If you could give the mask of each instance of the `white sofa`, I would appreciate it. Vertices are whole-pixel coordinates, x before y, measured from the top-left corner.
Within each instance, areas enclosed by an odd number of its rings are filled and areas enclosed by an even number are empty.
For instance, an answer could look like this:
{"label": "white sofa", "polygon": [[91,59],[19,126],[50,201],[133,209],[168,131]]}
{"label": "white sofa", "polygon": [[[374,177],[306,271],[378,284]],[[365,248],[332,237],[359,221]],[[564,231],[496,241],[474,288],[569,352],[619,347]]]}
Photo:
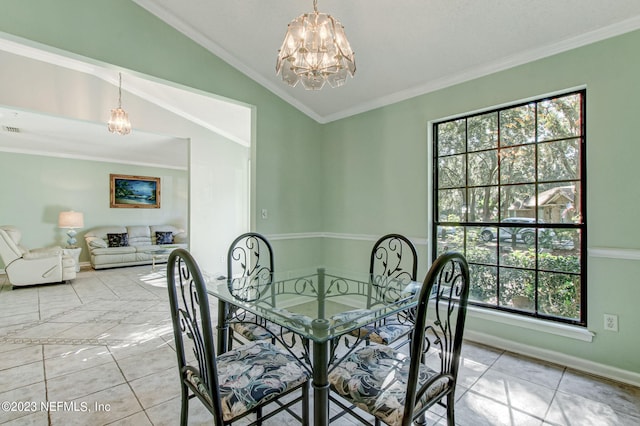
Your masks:
{"label": "white sofa", "polygon": [[74,279],[76,275],[76,264],[74,258],[68,255],[64,255],[61,247],[49,247],[29,250],[20,245],[21,233],[19,229],[10,225],[0,226],[0,253],[9,282],[14,286],[21,286],[50,283],[58,283]]}
{"label": "white sofa", "polygon": [[[134,226],[111,226],[94,228],[86,232],[84,236],[90,255],[91,266],[95,269],[151,264],[153,260],[153,256],[162,250],[167,250],[178,247],[187,248],[188,237],[185,231],[172,225],[156,225],[152,226],[142,225]],[[157,232],[164,233],[171,233],[173,240],[170,244],[157,244]],[[111,245],[116,245],[118,238],[113,235],[126,234],[127,246],[110,246],[109,233],[112,237]]]}

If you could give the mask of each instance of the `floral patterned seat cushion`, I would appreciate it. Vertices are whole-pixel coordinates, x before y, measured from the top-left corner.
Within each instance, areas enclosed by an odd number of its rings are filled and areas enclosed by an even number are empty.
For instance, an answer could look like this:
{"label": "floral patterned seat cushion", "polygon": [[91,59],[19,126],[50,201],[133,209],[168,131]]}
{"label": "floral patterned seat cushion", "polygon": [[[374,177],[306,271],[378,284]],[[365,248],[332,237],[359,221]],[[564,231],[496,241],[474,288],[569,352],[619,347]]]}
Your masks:
{"label": "floral patterned seat cushion", "polygon": [[[329,382],[332,390],[342,397],[350,401],[360,408],[374,415],[382,421],[389,425],[401,425],[405,403],[410,361],[409,357],[387,346],[373,344],[358,350],[333,369],[329,376]],[[420,399],[416,400],[415,410],[419,410],[427,401],[432,396],[440,393],[453,384],[445,376],[433,382]],[[418,382],[418,389],[431,378],[439,373],[421,364]]]}
{"label": "floral patterned seat cushion", "polygon": [[[218,356],[217,361],[220,397],[224,420],[228,421],[248,411],[253,410],[256,406],[282,394],[309,380],[310,373],[302,367],[297,359],[269,342],[260,341],[244,345]],[[186,374],[187,379],[201,392],[207,401],[211,402],[211,398],[196,371],[188,370]]]}
{"label": "floral patterned seat cushion", "polygon": [[[233,322],[232,327],[233,331],[239,334],[249,341],[255,341],[260,340],[271,339],[273,336],[265,327],[254,322],[256,317],[251,318],[247,317],[241,322]],[[279,331],[274,329],[270,330],[275,334],[278,335]],[[265,326],[269,329],[269,323]]]}
{"label": "floral patterned seat cushion", "polygon": [[355,336],[364,337],[372,342],[381,344],[388,345],[394,342],[411,331],[412,326],[403,324],[391,323],[377,326],[366,326],[353,331],[351,334]]}

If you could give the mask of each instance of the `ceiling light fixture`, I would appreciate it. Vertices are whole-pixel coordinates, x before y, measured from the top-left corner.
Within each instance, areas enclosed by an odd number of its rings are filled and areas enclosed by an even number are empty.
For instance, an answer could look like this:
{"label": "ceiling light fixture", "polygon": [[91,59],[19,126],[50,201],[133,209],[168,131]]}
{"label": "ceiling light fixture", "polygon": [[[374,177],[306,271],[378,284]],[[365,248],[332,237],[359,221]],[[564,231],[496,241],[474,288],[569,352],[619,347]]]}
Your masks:
{"label": "ceiling light fixture", "polygon": [[336,19],[330,15],[317,12],[317,0],[313,0],[314,12],[301,15],[289,23],[286,35],[278,54],[276,69],[276,75],[280,74],[284,82],[294,88],[300,80],[306,90],[320,90],[327,81],[331,87],[338,87],[344,85],[348,75],[353,76],[356,70],[354,54],[346,37],[342,24]]}
{"label": "ceiling light fixture", "polygon": [[109,132],[114,133],[121,135],[128,135],[131,131],[131,124],[128,117],[128,113],[122,109],[121,105],[122,89],[122,76],[119,72],[119,89],[118,108],[115,109],[111,109],[111,113],[110,118],[108,122],[108,128]]}

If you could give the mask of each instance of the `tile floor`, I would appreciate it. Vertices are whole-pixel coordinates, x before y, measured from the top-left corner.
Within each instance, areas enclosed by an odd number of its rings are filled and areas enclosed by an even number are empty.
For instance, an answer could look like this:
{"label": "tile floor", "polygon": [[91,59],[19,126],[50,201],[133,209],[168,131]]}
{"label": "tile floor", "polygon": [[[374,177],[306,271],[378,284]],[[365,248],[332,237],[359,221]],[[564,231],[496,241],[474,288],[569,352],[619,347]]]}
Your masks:
{"label": "tile floor", "polygon": [[[171,325],[164,277],[149,266],[97,271],[83,269],[73,283],[12,289],[6,282],[6,276],[0,275],[0,400],[16,403],[8,410],[0,410],[0,425],[178,425],[180,400]],[[493,348],[465,342],[457,392],[456,425],[490,425],[640,425],[640,389],[586,375],[568,368],[537,361]],[[191,405],[190,424],[211,424],[211,416],[196,400]],[[285,414],[264,423],[281,426],[295,423]],[[439,408],[428,413],[432,423],[446,425]],[[335,424],[352,425],[347,418],[341,418]]]}

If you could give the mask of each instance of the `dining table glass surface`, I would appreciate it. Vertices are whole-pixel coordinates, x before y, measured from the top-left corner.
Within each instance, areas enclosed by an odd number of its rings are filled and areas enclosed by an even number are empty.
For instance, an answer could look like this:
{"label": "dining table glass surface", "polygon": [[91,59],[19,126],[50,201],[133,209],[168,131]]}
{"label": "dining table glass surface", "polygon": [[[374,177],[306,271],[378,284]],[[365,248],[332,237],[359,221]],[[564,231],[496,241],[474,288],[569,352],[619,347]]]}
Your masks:
{"label": "dining table glass surface", "polygon": [[251,279],[244,277],[223,280],[207,279],[207,289],[210,294],[221,300],[253,313],[267,320],[292,331],[304,338],[317,342],[328,341],[358,328],[412,307],[416,304],[418,291],[422,283],[368,275],[330,271],[323,268],[319,268],[312,273],[299,273],[293,278],[282,278],[277,276],[272,280]]}

